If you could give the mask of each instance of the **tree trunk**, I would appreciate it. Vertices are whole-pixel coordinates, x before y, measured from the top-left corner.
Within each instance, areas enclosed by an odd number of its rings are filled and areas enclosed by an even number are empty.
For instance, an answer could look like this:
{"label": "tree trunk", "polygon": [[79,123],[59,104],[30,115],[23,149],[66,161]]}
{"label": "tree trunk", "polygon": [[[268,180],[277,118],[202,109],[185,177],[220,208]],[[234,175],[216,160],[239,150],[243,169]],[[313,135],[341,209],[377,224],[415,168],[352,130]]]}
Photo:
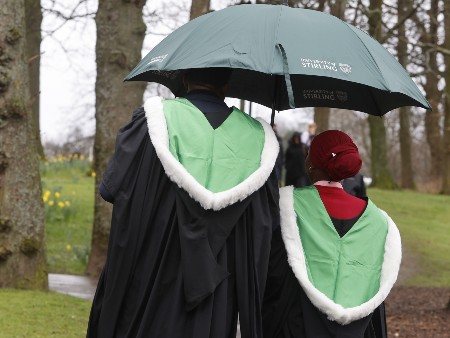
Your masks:
{"label": "tree trunk", "polygon": [[317,134],[324,131],[329,129],[330,109],[331,108],[325,107],[315,107],[314,110],[314,122],[316,123],[317,127],[316,132]]}
{"label": "tree trunk", "polygon": [[29,79],[30,83],[31,107],[32,110],[35,135],[36,139],[36,144],[38,148],[38,153],[41,158],[44,158],[44,153],[41,141],[40,133],[39,120],[40,116],[39,111],[39,106],[40,102],[39,98],[40,94],[40,61],[41,29],[42,17],[40,1],[32,0],[25,0],[26,43],[27,49]]}
{"label": "tree trunk", "polygon": [[96,173],[96,178],[94,218],[91,252],[87,269],[88,274],[95,277],[99,276],[106,257],[112,210],[111,205],[103,200],[98,193],[98,187],[105,168],[114,151],[115,139],[118,129],[131,119],[131,112],[142,104],[146,82],[123,82],[123,78],[129,73],[140,60],[142,48],[146,27],[143,21],[142,12],[145,1],[141,0],[128,1],[120,0],[101,0],[99,5],[96,17],[97,32],[96,55],[97,68],[96,89],[96,129],[94,149],[94,169]]}
{"label": "tree trunk", "polygon": [[190,14],[190,20],[194,19],[210,11],[210,0],[192,0]]}
{"label": "tree trunk", "polygon": [[[443,193],[450,194],[450,55],[446,54],[444,57],[445,69],[445,74],[444,76],[446,85],[445,88],[445,102],[444,125],[444,144],[443,155],[444,159],[443,176]],[[444,21],[445,35],[444,48],[450,51],[450,1],[444,1]]]}
{"label": "tree trunk", "polygon": [[332,15],[337,17],[345,21],[345,12],[347,5],[348,0],[335,0],[334,3],[330,3],[330,11]]}
{"label": "tree trunk", "polygon": [[[424,88],[428,100],[433,109],[425,113],[425,129],[427,141],[430,151],[430,170],[428,174],[429,180],[433,182],[441,181],[443,165],[443,140],[441,132],[442,111],[438,108],[441,100],[441,93],[436,85],[439,81],[438,74],[437,53],[434,47],[425,52],[428,56],[428,62],[425,66],[426,71]],[[437,18],[439,14],[439,5],[438,1],[432,1],[430,9],[428,12],[430,20],[428,32],[423,28],[423,34],[421,38],[422,42],[426,44],[437,46],[438,42],[438,22],[433,18]]]}
{"label": "tree trunk", "polygon": [[414,190],[415,186],[412,163],[411,143],[410,124],[410,109],[406,107],[400,107],[399,110],[399,116],[400,128],[399,132],[401,163],[401,187],[406,189],[410,189]]}
{"label": "tree trunk", "polygon": [[[383,119],[372,115],[370,115],[368,121],[370,130],[371,150],[371,158],[372,186],[376,186],[381,188],[392,189],[396,186],[394,182],[388,166],[387,155],[387,143],[386,132]],[[381,38],[382,28],[382,0],[371,0],[369,7],[369,15],[368,19],[369,23],[369,35],[378,40]]]}
{"label": "tree trunk", "polygon": [[371,171],[373,180],[371,186],[387,189],[393,189],[396,187],[388,167],[386,132],[382,118],[370,115],[368,118],[370,132],[371,148]]}
{"label": "tree trunk", "polygon": [[[412,164],[410,124],[410,110],[405,107],[400,107],[399,112],[400,128],[399,133],[401,160],[401,188],[414,189],[415,187]],[[399,63],[404,67],[408,64],[406,27],[404,23],[398,27],[398,40],[397,51]],[[406,14],[408,10],[408,0],[398,0],[397,7],[398,5],[398,20],[400,21]]]}
{"label": "tree trunk", "polygon": [[48,285],[44,238],[44,208],[42,197],[39,169],[39,161],[30,99],[25,14],[25,0],[3,0],[0,11],[0,287],[35,289],[47,289]]}

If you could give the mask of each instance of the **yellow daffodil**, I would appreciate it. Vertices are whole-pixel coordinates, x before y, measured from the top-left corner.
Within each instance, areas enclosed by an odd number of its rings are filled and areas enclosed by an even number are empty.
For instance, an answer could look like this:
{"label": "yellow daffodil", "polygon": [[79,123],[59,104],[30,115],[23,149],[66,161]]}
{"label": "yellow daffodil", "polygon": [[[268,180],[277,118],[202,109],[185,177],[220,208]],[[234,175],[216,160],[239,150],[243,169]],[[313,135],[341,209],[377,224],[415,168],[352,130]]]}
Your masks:
{"label": "yellow daffodil", "polygon": [[65,206],[70,207],[71,206],[71,202],[70,201],[66,201],[64,202]]}
{"label": "yellow daffodil", "polygon": [[62,201],[58,202],[58,206],[61,208],[64,208],[65,206],[64,202],[60,202]]}
{"label": "yellow daffodil", "polygon": [[43,199],[44,203],[47,203],[48,200],[51,194],[52,193],[48,190],[46,190],[43,195]]}
{"label": "yellow daffodil", "polygon": [[48,203],[49,206],[53,206],[54,205],[54,201],[52,200],[51,199]]}
{"label": "yellow daffodil", "polygon": [[60,198],[61,194],[59,192],[55,192],[54,194],[56,198]]}

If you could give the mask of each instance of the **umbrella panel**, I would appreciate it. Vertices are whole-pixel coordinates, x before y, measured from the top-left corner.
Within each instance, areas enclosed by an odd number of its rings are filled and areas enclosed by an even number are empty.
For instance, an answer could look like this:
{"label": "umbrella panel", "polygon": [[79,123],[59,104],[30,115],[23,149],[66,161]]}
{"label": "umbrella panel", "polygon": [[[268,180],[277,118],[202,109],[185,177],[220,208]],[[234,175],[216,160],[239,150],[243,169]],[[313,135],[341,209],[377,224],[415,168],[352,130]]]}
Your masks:
{"label": "umbrella panel", "polygon": [[[229,84],[229,90],[226,96],[235,98],[242,99],[258,103],[271,108],[275,102],[275,110],[282,110],[289,109],[287,91],[285,83],[284,76],[277,76],[244,69],[233,69]],[[162,71],[152,70],[136,75],[132,81],[142,81],[155,82],[163,85],[170,89],[173,94],[178,97],[186,95],[186,89],[182,84],[182,77],[185,70]]]}
{"label": "umbrella panel", "polygon": [[[325,107],[338,108],[358,111],[377,116],[381,116],[394,109],[403,106],[419,106],[423,108],[427,108],[405,94],[389,92],[353,82],[324,77],[300,75],[292,75],[291,79],[294,95],[296,107]],[[287,109],[285,102],[283,108]]]}
{"label": "umbrella panel", "polygon": [[[291,75],[290,80],[292,85],[295,103],[295,107],[327,107],[354,110],[377,116],[381,116],[394,109],[403,106],[418,106],[418,102],[404,94],[388,92],[368,86],[352,82],[326,77],[302,75]],[[244,69],[233,69],[229,84],[227,96],[251,101],[279,111],[290,109],[285,77],[278,75],[272,75]],[[136,76],[133,80],[140,80],[160,83],[170,89],[175,96],[185,96],[186,91],[182,84],[181,78],[184,70],[175,70],[173,71],[147,71]]]}

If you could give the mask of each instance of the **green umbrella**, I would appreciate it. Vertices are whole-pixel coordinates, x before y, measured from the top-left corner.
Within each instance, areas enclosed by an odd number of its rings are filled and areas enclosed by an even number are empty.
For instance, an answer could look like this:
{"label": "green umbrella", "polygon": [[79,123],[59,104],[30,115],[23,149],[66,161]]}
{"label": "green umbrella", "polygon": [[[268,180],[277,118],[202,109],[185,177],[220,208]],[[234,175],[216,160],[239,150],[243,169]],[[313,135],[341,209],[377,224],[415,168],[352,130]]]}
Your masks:
{"label": "green umbrella", "polygon": [[183,96],[185,89],[180,81],[183,70],[191,68],[228,67],[233,69],[227,96],[253,101],[277,110],[283,110],[296,107],[330,107],[350,109],[380,116],[398,107],[405,106],[431,107],[406,71],[390,53],[372,37],[355,27],[331,15],[316,11],[277,5],[250,4],[234,6],[198,17],[177,29],[152,49],[125,79],[155,82],[165,85],[177,96]]}

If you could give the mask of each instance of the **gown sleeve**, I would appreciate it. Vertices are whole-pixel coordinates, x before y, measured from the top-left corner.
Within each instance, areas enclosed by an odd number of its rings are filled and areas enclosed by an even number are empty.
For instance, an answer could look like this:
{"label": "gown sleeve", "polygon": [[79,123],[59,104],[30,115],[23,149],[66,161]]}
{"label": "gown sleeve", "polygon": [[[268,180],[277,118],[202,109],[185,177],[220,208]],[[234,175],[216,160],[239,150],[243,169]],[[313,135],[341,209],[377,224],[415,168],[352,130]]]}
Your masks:
{"label": "gown sleeve", "polygon": [[134,111],[132,119],[129,123],[119,130],[116,140],[115,148],[115,152],[108,164],[103,175],[99,190],[102,198],[109,202],[113,203],[128,182],[127,176],[135,161],[142,152],[142,147],[149,137],[147,130],[142,125],[147,123],[144,109],[141,107]]}

